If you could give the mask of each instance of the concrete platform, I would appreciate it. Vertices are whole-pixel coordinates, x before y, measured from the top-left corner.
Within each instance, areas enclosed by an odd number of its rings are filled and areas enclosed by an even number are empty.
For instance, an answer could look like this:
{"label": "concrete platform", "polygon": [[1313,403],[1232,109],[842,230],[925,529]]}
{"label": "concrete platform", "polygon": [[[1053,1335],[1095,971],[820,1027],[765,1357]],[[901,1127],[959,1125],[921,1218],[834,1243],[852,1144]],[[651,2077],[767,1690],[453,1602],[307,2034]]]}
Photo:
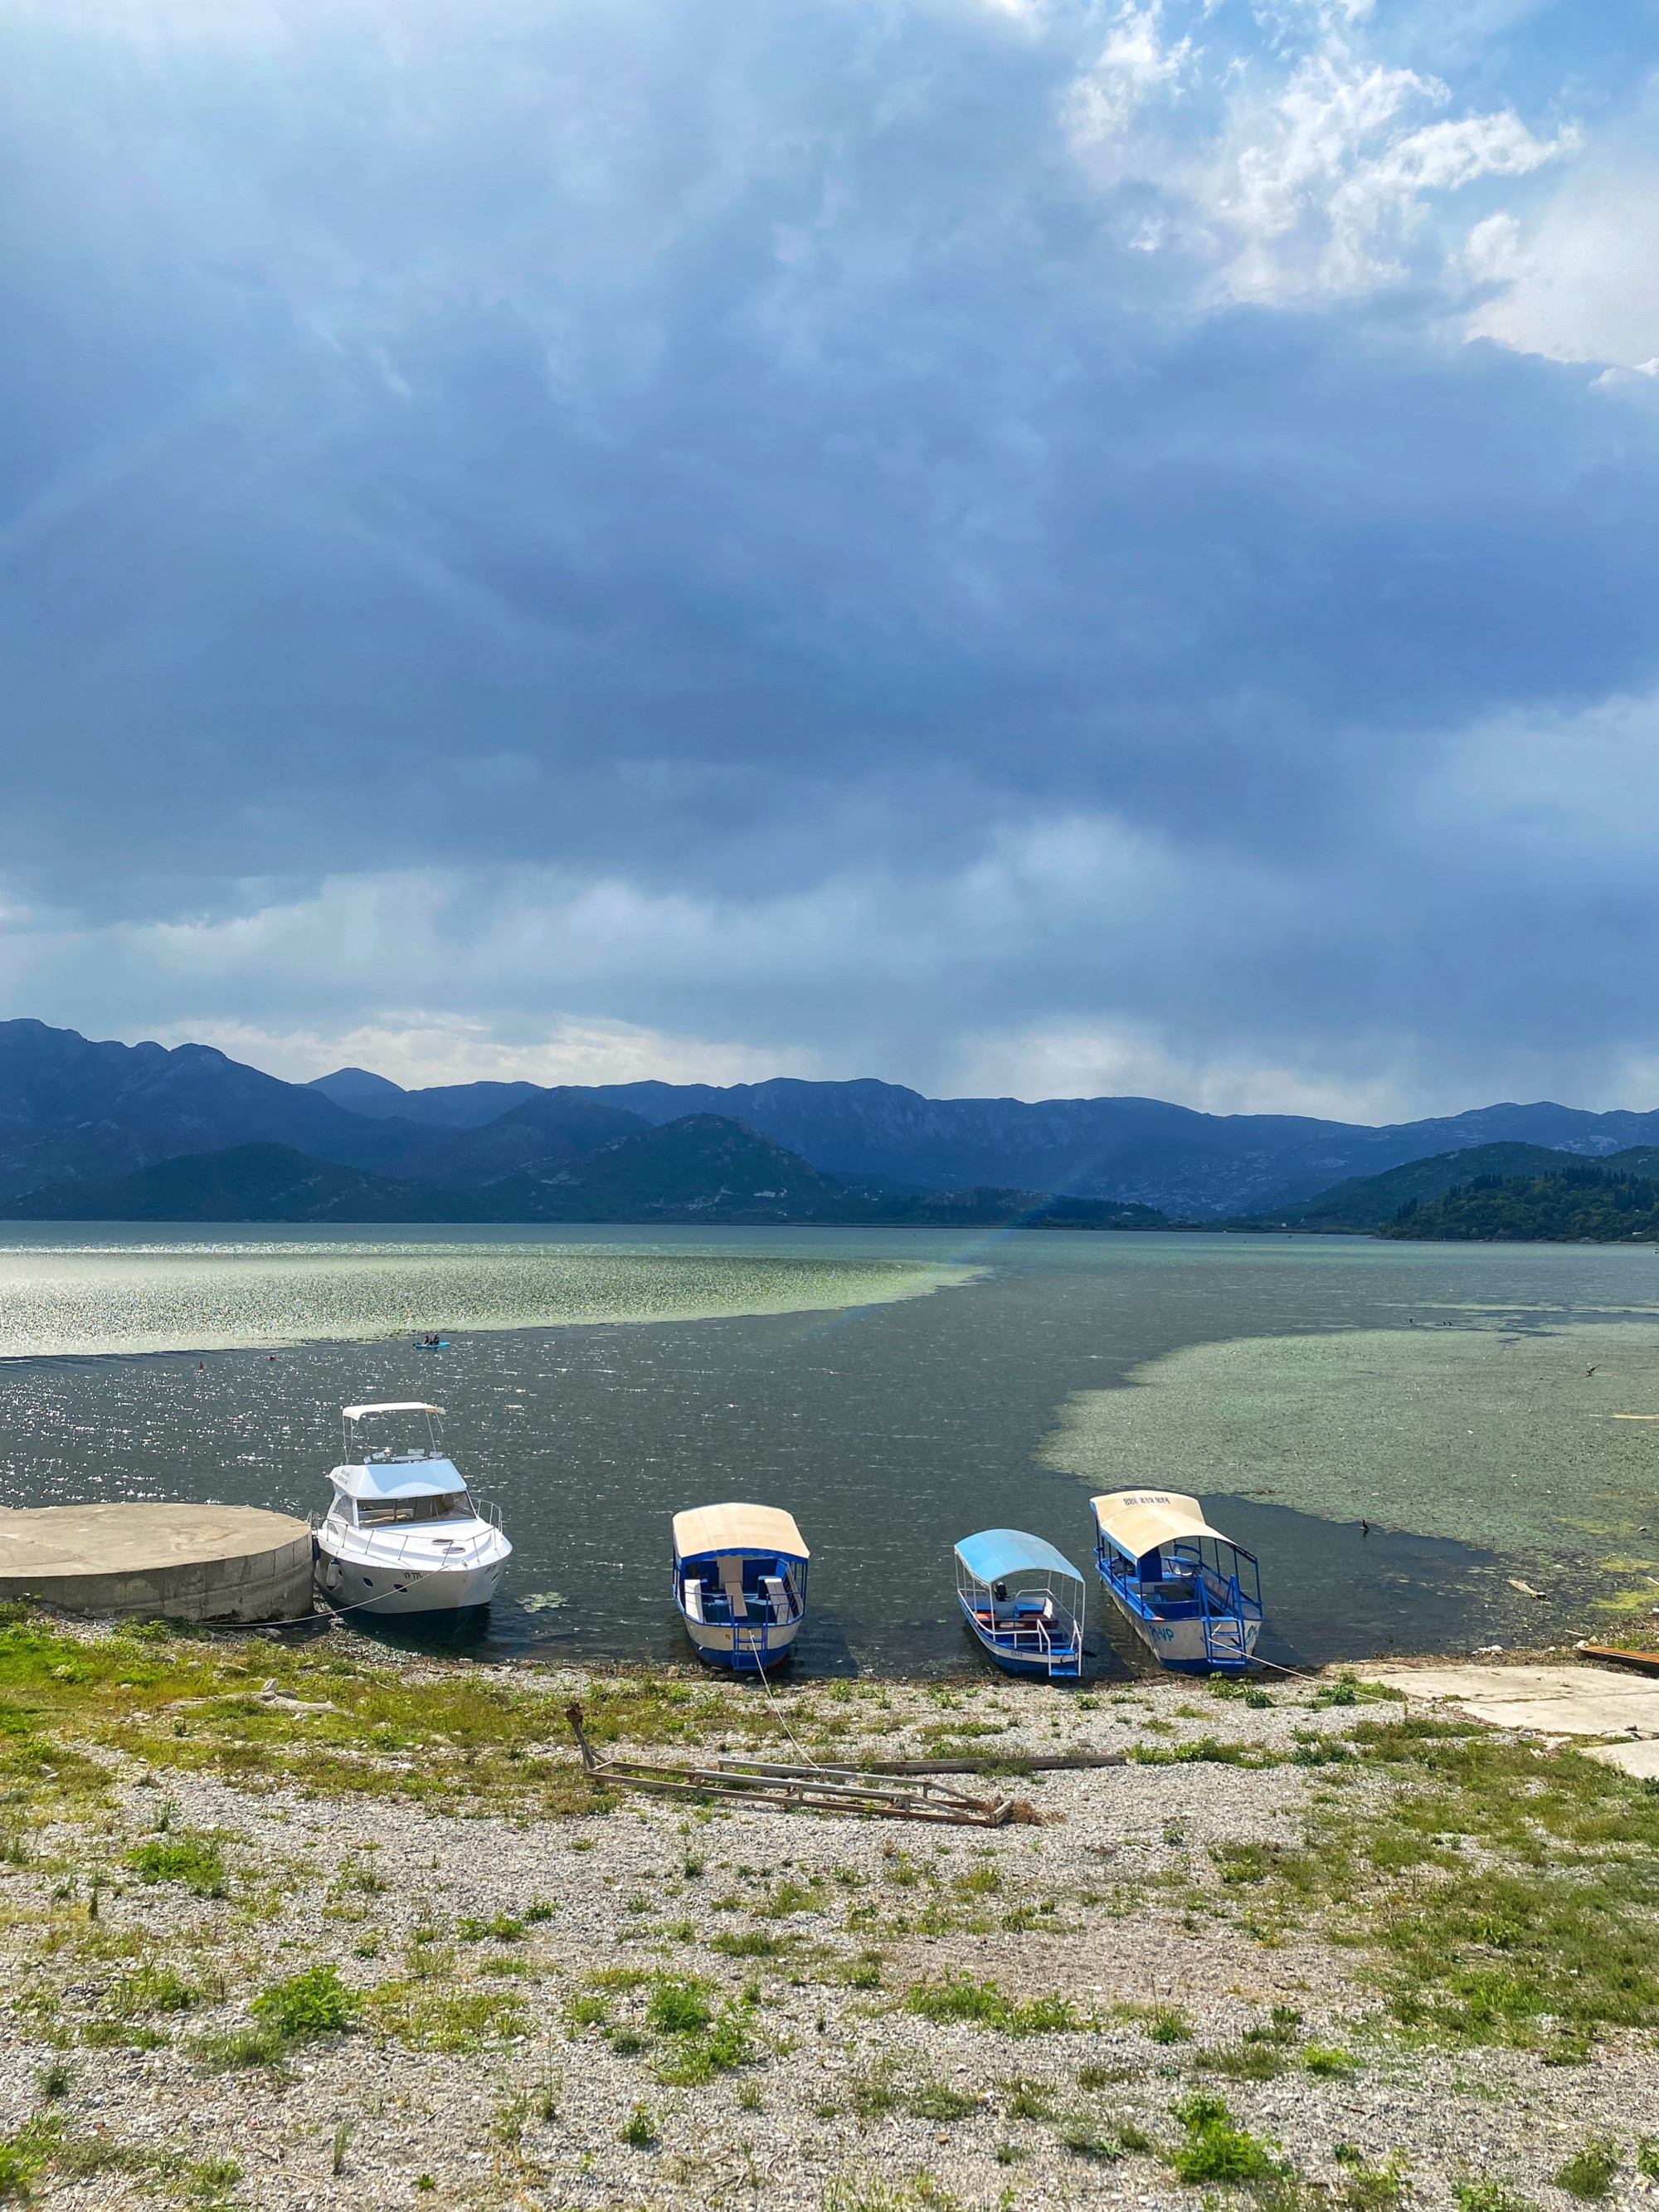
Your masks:
{"label": "concrete platform", "polygon": [[1582,1662],[1574,1666],[1364,1668],[1364,1677],[1401,1690],[1411,1699],[1451,1702],[1474,1718],[1507,1728],[1535,1731],[1556,1736],[1626,1735],[1630,1742],[1593,1747],[1588,1754],[1640,1777],[1659,1774],[1659,1680]]}
{"label": "concrete platform", "polygon": [[189,1620],[261,1621],[301,1618],[312,1611],[313,1549],[308,1525],[289,1516],[246,1507],[178,1503],[92,1504],[0,1511],[0,1602],[30,1597],[70,1612],[106,1618],[163,1617]]}

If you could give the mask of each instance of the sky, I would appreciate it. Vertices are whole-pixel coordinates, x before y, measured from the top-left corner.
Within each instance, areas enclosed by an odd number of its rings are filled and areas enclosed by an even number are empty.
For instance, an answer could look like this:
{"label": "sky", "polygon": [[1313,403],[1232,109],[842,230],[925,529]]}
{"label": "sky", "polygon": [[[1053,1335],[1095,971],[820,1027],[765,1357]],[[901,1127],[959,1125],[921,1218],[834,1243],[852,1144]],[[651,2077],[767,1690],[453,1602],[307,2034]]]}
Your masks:
{"label": "sky", "polygon": [[365,1064],[404,1082],[879,1076],[939,1095],[1155,1095],[1209,1109],[1396,1120],[1509,1098],[1659,1105],[1659,0],[0,0],[0,1009],[108,1036],[204,1040],[285,1077]]}

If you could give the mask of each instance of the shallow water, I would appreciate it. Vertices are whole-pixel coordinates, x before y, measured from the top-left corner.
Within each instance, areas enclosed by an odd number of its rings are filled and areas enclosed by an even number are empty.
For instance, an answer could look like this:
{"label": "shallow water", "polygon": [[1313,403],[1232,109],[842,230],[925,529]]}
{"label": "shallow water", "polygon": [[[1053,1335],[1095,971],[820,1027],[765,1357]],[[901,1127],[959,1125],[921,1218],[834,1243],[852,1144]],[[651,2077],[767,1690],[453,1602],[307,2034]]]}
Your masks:
{"label": "shallow water", "polygon": [[[1004,1522],[1036,1530],[1087,1567],[1091,1488],[1155,1479],[1189,1486],[1263,1561],[1272,1656],[1288,1662],[1535,1640],[1659,1603],[1659,1424],[1612,1417],[1659,1411],[1659,1264],[1646,1249],[1371,1244],[1362,1241],[1000,1232],[966,1240],[929,1231],[562,1231],[538,1240],[539,1280],[564,1282],[566,1322],[515,1309],[524,1233],[234,1236],[260,1348],[164,1354],[21,1358],[0,1368],[0,1499],[13,1504],[101,1497],[199,1497],[272,1504],[305,1515],[325,1504],[343,1402],[434,1395],[449,1408],[449,1442],[478,1489],[498,1498],[517,1549],[505,1597],[468,1648],[638,1659],[684,1655],[668,1595],[667,1519],[682,1504],[756,1497],[793,1510],[815,1552],[805,1664],[943,1671],[978,1663],[955,1614],[949,1546],[962,1533]],[[452,1321],[416,1289],[386,1327],[465,1330],[441,1355],[416,1353],[407,1336],[265,1347],[289,1311],[315,1316],[321,1275],[360,1281],[366,1260],[418,1287],[459,1267],[494,1328]],[[106,1309],[86,1290],[88,1334],[107,1346],[207,1239],[89,1236],[114,1284]],[[27,1299],[30,1267],[56,1267],[70,1240],[60,1231],[6,1237],[0,1272]],[[567,1288],[604,1282],[616,1319],[596,1320]],[[216,1319],[236,1323],[234,1268],[216,1275]]]}

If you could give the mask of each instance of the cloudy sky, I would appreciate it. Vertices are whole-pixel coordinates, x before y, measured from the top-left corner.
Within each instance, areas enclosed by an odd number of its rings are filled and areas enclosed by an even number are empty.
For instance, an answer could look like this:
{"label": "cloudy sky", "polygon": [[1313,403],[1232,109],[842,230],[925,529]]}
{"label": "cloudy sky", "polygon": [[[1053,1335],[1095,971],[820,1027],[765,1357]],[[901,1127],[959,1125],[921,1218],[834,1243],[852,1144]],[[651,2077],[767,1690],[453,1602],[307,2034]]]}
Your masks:
{"label": "cloudy sky", "polygon": [[408,1081],[878,1074],[936,1092],[1153,1093],[1220,1109],[1291,1109],[1383,1120],[1510,1097],[1659,1103],[1659,22],[1650,0],[0,0],[0,998],[4,1010],[125,1038],[198,1036],[296,1077],[353,1060]]}

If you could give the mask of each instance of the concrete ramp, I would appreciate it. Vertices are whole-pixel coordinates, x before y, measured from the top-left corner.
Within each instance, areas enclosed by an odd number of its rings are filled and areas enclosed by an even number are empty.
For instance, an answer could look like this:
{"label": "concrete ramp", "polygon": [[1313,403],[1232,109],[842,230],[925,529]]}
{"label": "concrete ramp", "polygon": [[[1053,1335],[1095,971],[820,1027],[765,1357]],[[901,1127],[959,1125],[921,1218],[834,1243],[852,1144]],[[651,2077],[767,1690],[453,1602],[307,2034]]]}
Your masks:
{"label": "concrete ramp", "polygon": [[1502,1727],[1560,1736],[1627,1735],[1629,1742],[1590,1748],[1588,1754],[1642,1777],[1659,1774],[1659,1680],[1587,1663],[1572,1666],[1484,1667],[1470,1664],[1407,1668],[1364,1668],[1364,1676],[1401,1691],[1413,1700],[1453,1704],[1473,1717]]}
{"label": "concrete ramp", "polygon": [[0,1511],[0,1602],[32,1598],[69,1612],[105,1618],[162,1617],[189,1620],[259,1621],[300,1619],[312,1611],[313,1553],[310,1528],[291,1516],[253,1508],[175,1503],[90,1504]]}

